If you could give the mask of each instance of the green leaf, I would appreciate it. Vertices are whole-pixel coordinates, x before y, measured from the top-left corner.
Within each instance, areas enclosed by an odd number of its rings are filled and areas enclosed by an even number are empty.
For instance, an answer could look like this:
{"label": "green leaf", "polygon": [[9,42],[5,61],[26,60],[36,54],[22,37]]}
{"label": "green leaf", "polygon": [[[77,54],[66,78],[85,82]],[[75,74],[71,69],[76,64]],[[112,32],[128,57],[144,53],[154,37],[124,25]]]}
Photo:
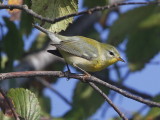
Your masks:
{"label": "green leaf", "polygon": [[23,0],[23,4],[28,6],[30,9],[31,7],[32,0]]}
{"label": "green leaf", "polygon": [[153,6],[155,5],[149,5],[147,6],[139,7],[129,11],[121,15],[120,16],[114,23],[111,27],[110,30],[109,36],[108,39],[108,43],[116,45],[120,44],[129,34],[135,31],[137,31],[138,28],[139,30],[140,23],[141,25],[143,21],[147,19],[154,13],[160,12],[160,8],[158,7]]}
{"label": "green leaf", "polygon": [[[27,34],[25,35],[29,35],[30,34],[32,30],[33,16],[30,15],[23,11],[22,10],[21,17],[20,26],[20,30],[21,32]],[[23,0],[23,4],[28,6],[28,8],[31,8],[31,5],[32,1],[30,0]]]}
{"label": "green leaf", "polygon": [[[65,116],[65,118],[70,119],[80,120],[88,118],[90,116],[95,113],[100,106],[101,106],[104,101],[103,97],[99,95],[100,94],[96,92],[92,87],[87,84],[86,84],[79,82],[76,87],[74,91],[73,102],[73,106],[72,110],[68,112]],[[109,90],[105,88],[105,90],[103,87],[102,91],[103,89],[107,95],[109,91]]]}
{"label": "green leaf", "polygon": [[5,17],[3,18],[5,22],[8,29],[8,30],[7,34],[3,37],[2,41],[3,45],[2,47],[2,51],[6,53],[7,55],[8,60],[6,65],[5,68],[6,71],[11,71],[13,67],[13,64],[14,60],[20,58],[23,52],[24,52],[23,48],[24,44],[23,43],[22,36],[14,23],[10,21],[9,20],[9,19]]}
{"label": "green leaf", "polygon": [[8,18],[4,17],[5,22],[8,29],[8,31],[6,35],[4,36],[3,41],[4,45],[3,43],[3,49],[4,51],[7,55],[10,60],[14,60],[20,58],[20,57],[22,54],[24,50],[23,49],[24,44],[23,43],[22,36],[19,32],[19,31],[14,23],[10,21],[9,20]]}
{"label": "green leaf", "polygon": [[157,14],[154,14],[150,16],[141,23],[140,26],[142,28],[147,28],[160,26],[160,21],[159,23],[160,17],[160,13],[155,13]]}
{"label": "green leaf", "polygon": [[84,6],[87,7],[91,8],[94,7],[99,6],[103,6],[108,4],[108,0],[84,0]]}
{"label": "green leaf", "polygon": [[29,15],[26,13],[22,11],[20,25],[20,31],[24,34],[29,35],[31,33],[32,29],[33,17],[30,15]]}
{"label": "green leaf", "polygon": [[[78,8],[78,1],[76,0],[44,0],[46,1],[40,0],[33,0],[32,3],[32,7],[31,5],[32,10],[41,15],[48,18],[53,19],[70,14],[77,12]],[[66,19],[51,25],[51,24],[45,22],[43,25],[43,27],[48,29],[49,30],[53,32],[59,32],[66,29],[70,22],[71,24],[73,20],[73,18],[69,18],[67,19]],[[35,21],[39,23],[39,24],[43,23],[42,21],[38,20]]]}
{"label": "green leaf", "polygon": [[1,66],[0,71],[1,73],[2,71],[5,67],[6,63],[8,60],[9,59],[5,56],[1,56],[1,62],[0,60],[1,64],[0,62]]}
{"label": "green leaf", "polygon": [[[126,53],[128,60],[128,61],[130,64],[130,69],[133,71],[138,70],[143,68],[145,64],[151,60],[160,50],[160,37],[159,35],[160,27],[153,27],[155,28],[145,29],[139,29],[133,33],[129,36],[129,40],[127,45],[126,48]],[[140,35],[138,34],[141,33]]]}
{"label": "green leaf", "polygon": [[142,21],[139,25],[139,27],[144,29],[145,28],[151,28],[155,27],[160,26],[160,21],[159,23],[160,15],[160,8],[159,7],[155,7],[153,10],[151,15]]}
{"label": "green leaf", "polygon": [[51,99],[49,97],[45,96],[40,96],[39,99],[40,104],[42,109],[41,112],[42,116],[49,117],[50,117],[51,107]]}
{"label": "green leaf", "polygon": [[[23,11],[22,10],[21,16],[20,27],[20,31],[24,34],[29,35],[30,34],[32,30],[33,16],[30,15]],[[23,0],[23,4],[28,6],[28,8],[31,8],[31,5],[32,1],[30,0]]]}
{"label": "green leaf", "polygon": [[17,113],[23,118],[25,118],[25,120],[39,120],[40,118],[40,114],[41,112],[38,100],[36,96],[31,91],[21,88],[17,88],[15,89],[10,89],[7,95],[8,96],[9,96],[11,100],[12,100]]}

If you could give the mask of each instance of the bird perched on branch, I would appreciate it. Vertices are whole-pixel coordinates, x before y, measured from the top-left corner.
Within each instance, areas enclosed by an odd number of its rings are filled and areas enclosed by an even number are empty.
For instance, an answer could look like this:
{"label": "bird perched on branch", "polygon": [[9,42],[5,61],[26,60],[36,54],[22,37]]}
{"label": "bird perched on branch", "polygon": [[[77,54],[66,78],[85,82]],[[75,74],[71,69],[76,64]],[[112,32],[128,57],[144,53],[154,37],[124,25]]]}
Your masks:
{"label": "bird perched on branch", "polygon": [[50,44],[54,46],[58,49],[54,50],[48,50],[48,52],[60,57],[63,57],[66,63],[71,65],[79,69],[85,73],[89,75],[88,72],[93,72],[100,71],[108,66],[113,64],[117,62],[117,61],[121,61],[124,62],[124,61],[120,56],[119,52],[118,51],[114,46],[107,44],[98,42],[98,41],[86,37],[78,36],[63,36],[49,31],[45,29],[40,26],[36,25],[34,25],[34,27],[43,32],[47,34],[50,39],[52,40],[52,44]]}

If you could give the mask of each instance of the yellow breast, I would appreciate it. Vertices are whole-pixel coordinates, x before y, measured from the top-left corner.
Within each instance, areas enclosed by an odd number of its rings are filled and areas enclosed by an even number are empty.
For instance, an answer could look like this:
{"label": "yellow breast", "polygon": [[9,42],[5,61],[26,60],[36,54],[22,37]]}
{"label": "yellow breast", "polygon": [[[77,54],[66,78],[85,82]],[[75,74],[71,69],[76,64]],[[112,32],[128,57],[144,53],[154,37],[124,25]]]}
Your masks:
{"label": "yellow breast", "polygon": [[98,60],[94,66],[94,71],[100,71],[105,68],[109,66],[110,65],[114,64],[114,63],[118,61],[116,60],[118,59],[114,58],[110,60]]}

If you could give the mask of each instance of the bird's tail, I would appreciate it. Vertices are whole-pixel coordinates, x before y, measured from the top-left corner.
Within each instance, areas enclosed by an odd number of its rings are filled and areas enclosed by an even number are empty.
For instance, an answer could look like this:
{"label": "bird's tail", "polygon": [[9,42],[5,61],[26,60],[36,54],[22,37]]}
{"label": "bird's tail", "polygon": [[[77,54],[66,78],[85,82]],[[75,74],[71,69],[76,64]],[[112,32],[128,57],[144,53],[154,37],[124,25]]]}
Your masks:
{"label": "bird's tail", "polygon": [[44,33],[48,35],[49,31],[42,27],[38,25],[32,24],[33,26],[34,27]]}
{"label": "bird's tail", "polygon": [[48,37],[52,40],[53,44],[58,44],[63,40],[60,39],[58,34],[51,32],[44,28],[38,25],[33,24],[33,28],[34,27],[44,33],[48,35]]}

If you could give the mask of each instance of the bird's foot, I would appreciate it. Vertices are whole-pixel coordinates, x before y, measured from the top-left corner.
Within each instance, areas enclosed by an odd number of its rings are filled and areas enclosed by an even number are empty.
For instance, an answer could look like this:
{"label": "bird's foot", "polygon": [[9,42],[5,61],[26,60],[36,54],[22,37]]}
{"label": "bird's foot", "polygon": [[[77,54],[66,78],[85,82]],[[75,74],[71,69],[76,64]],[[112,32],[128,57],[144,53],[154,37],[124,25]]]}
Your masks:
{"label": "bird's foot", "polygon": [[67,78],[67,81],[69,81],[70,77],[69,73],[70,74],[72,73],[69,71],[65,71],[64,73]]}
{"label": "bird's foot", "polygon": [[90,74],[86,72],[84,76],[83,77],[82,82],[86,83],[89,82],[85,79],[92,77],[91,76]]}

